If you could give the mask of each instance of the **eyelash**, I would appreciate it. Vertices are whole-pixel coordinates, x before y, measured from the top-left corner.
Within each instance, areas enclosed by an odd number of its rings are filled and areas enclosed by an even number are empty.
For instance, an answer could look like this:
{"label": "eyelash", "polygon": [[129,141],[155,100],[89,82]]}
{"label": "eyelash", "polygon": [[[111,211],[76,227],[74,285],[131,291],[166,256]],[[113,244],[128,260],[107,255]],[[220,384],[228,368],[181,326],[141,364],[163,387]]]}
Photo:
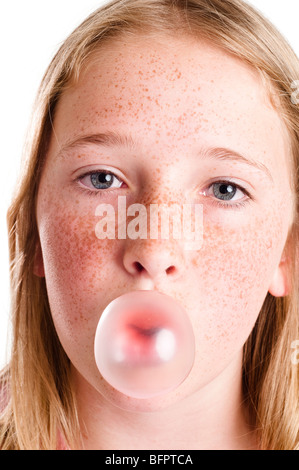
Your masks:
{"label": "eyelash", "polygon": [[[213,185],[218,184],[228,185],[232,186],[238,190],[239,190],[248,197],[244,200],[242,200],[234,202],[229,202],[231,201],[226,202],[216,198],[217,197],[212,197],[211,200],[212,205],[222,208],[232,210],[239,210],[245,207],[249,204],[254,200],[253,196],[244,188],[238,184],[235,183],[229,180],[218,180],[213,182],[213,183],[209,185],[208,189],[210,189]],[[206,196],[204,197],[210,197],[208,196],[204,195]]]}
{"label": "eyelash", "polygon": [[[90,171],[78,177],[74,180],[78,183],[80,183],[83,178],[96,174],[103,174],[101,173],[113,175],[117,180],[122,181],[119,177],[112,172],[107,170],[101,170],[97,171]],[[79,189],[83,191],[86,194],[90,196],[96,197],[98,198],[103,196],[103,194],[100,194],[106,191],[105,189],[96,189],[92,190],[85,186],[84,187],[79,184],[78,184]],[[112,189],[106,188],[109,189],[109,192],[113,192],[115,190],[121,188],[114,188]]]}
{"label": "eyelash", "polygon": [[242,202],[238,202],[231,204],[221,202],[220,200],[214,199],[212,202],[212,204],[217,206],[218,207],[226,209],[231,209],[238,210],[244,208],[250,201],[250,199],[247,200]]}
{"label": "eyelash", "polygon": [[[217,207],[224,209],[236,209],[236,210],[244,208],[247,204],[251,203],[254,199],[250,193],[246,189],[239,185],[229,180],[218,180],[211,183],[208,187],[208,191],[213,185],[217,184],[230,185],[244,193],[247,197],[247,199],[243,201],[233,202],[231,203],[230,201],[226,202],[216,198],[205,195],[205,191],[201,193],[205,197],[209,197],[211,200],[211,204]],[[98,189],[92,190],[85,186],[82,187],[79,183],[78,187],[87,195],[99,198],[104,195],[102,193],[107,191],[104,189]],[[112,172],[107,170],[102,170],[98,171],[91,171],[84,174],[75,179],[75,182],[80,183],[83,178],[96,174],[102,173],[106,174],[110,174],[114,177],[120,181],[122,181],[119,177]],[[107,188],[111,192],[115,190],[121,188],[115,188],[111,189]]]}

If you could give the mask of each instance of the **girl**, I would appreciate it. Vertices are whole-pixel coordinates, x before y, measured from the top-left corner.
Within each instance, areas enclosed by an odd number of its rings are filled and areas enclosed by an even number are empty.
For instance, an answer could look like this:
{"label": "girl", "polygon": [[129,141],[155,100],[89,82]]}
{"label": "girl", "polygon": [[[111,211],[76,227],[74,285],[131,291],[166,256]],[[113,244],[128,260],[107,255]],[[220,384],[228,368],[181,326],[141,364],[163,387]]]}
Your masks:
{"label": "girl", "polygon": [[[90,16],[66,40],[48,68],[37,96],[23,169],[8,215],[14,336],[11,360],[1,376],[0,448],[9,449],[299,449],[298,367],[292,359],[293,345],[299,337],[298,317],[298,212],[299,114],[292,84],[299,76],[299,61],[285,40],[260,14],[240,0],[115,0]],[[132,398],[118,391],[102,378],[94,362],[93,341],[100,312],[116,297],[135,290],[156,290],[171,296],[183,306],[192,325],[196,342],[195,360],[188,378],[175,390],[150,399]],[[117,239],[98,239],[95,234],[97,204],[108,203],[116,209],[119,196],[125,196],[129,203],[201,204],[203,208],[203,243],[199,249],[185,250],[183,240]]]}

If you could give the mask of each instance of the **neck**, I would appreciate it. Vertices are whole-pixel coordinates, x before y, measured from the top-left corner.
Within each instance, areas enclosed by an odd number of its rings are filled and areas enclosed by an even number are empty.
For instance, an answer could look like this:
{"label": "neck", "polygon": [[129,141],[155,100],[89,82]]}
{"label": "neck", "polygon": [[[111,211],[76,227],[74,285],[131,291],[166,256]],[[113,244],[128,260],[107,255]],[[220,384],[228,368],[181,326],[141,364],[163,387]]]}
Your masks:
{"label": "neck", "polygon": [[83,440],[84,449],[126,450],[133,449],[167,450],[208,449],[212,450],[229,449],[234,450],[255,448],[254,435],[246,419],[246,411],[242,403],[241,369],[240,364],[240,357],[238,360],[230,364],[228,368],[211,382],[197,392],[166,409],[153,412],[133,412],[120,409],[109,402],[98,393],[77,371],[73,371],[73,375],[78,399],[78,410]]}

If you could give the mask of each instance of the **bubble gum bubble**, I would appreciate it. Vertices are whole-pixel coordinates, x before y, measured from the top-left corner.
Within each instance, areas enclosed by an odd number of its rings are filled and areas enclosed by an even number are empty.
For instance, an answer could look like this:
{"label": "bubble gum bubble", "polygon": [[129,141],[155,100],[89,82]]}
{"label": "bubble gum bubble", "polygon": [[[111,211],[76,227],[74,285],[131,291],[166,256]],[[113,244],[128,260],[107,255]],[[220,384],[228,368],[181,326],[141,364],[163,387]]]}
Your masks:
{"label": "bubble gum bubble", "polygon": [[195,352],[195,341],[192,327],[187,315],[180,305],[173,298],[156,291],[140,290],[127,293],[115,299],[106,307],[101,316],[96,331],[94,349],[96,363],[100,373],[109,384],[119,391],[128,396],[141,399],[150,398],[172,390],[179,386],[188,375],[193,365]]}

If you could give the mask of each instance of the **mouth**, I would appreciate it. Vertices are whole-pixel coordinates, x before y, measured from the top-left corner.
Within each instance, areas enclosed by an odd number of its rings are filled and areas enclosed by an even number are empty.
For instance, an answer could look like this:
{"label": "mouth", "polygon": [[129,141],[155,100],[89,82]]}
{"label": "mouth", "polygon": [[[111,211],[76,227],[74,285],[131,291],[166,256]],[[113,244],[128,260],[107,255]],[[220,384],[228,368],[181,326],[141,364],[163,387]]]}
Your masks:
{"label": "mouth", "polygon": [[113,300],[103,311],[98,323],[94,344],[94,349],[96,364],[104,379],[115,389],[128,396],[135,398],[150,398],[164,393],[177,387],[185,380],[193,366],[195,351],[195,341],[192,326],[185,311],[174,299],[156,291],[132,291]]}
{"label": "mouth", "polygon": [[119,357],[123,357],[126,358],[126,362],[129,367],[134,366],[155,366],[162,362],[157,345],[161,342],[161,332],[165,332],[167,329],[166,321],[163,321],[163,313],[155,311],[139,311],[128,313],[127,319],[122,326],[118,343]]}
{"label": "mouth", "polygon": [[151,337],[157,334],[157,333],[160,329],[160,327],[144,328],[137,326],[139,325],[130,324],[129,323],[128,328],[132,328],[132,330],[135,330],[139,335],[147,337]]}

